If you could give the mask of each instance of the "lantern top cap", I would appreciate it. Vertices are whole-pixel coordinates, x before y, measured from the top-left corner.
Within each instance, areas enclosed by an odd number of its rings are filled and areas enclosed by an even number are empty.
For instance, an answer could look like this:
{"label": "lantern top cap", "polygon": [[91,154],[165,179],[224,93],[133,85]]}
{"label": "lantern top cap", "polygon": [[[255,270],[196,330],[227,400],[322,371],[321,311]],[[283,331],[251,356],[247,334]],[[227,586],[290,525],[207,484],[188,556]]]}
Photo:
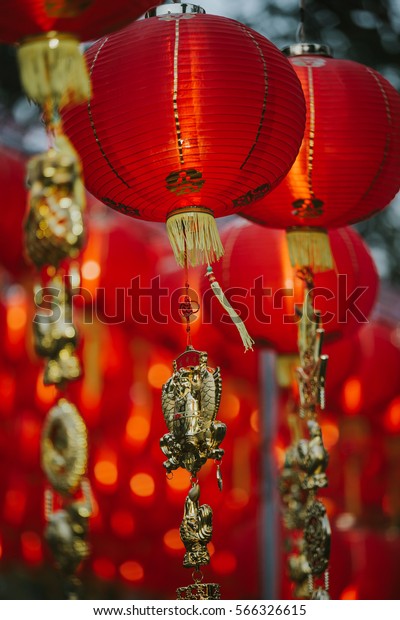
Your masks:
{"label": "lantern top cap", "polygon": [[197,5],[177,2],[178,3],[169,3],[154,7],[148,10],[145,14],[145,18],[148,18],[158,16],[162,16],[181,14],[205,14],[206,12],[203,8]]}
{"label": "lantern top cap", "polygon": [[331,49],[328,45],[317,43],[305,43],[303,42],[290,45],[282,49],[282,53],[288,56],[314,55],[330,57],[333,55]]}

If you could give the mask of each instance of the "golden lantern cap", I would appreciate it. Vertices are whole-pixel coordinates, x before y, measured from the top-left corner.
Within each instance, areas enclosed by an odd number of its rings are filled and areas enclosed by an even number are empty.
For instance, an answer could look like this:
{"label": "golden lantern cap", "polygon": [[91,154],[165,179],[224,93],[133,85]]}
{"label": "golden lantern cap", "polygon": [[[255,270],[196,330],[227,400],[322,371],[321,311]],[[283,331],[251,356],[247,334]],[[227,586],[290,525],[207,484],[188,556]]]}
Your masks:
{"label": "golden lantern cap", "polygon": [[207,12],[203,8],[197,5],[192,4],[188,3],[179,3],[181,2],[173,3],[169,3],[154,7],[148,10],[145,14],[145,18],[165,16],[171,15],[182,14],[204,14]]}
{"label": "golden lantern cap", "polygon": [[319,43],[310,43],[300,42],[302,43],[297,43],[287,46],[282,49],[282,53],[287,56],[291,57],[295,56],[310,55],[315,55],[328,57],[332,57],[333,55],[331,48],[328,45]]}

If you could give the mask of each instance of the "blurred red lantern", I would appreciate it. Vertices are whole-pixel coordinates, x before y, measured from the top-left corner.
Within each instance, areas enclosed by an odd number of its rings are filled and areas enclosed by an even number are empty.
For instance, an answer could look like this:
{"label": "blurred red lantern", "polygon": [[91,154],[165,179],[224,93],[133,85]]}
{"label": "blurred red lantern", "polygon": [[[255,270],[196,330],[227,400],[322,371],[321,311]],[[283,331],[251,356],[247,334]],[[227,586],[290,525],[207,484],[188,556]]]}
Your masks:
{"label": "blurred red lantern", "polygon": [[[124,324],[128,329],[148,335],[154,328],[159,336],[158,324],[165,327],[160,318],[160,277],[158,263],[166,245],[163,233],[155,223],[126,221],[121,214],[112,212],[96,202],[88,220],[88,242],[80,258],[82,281],[81,293],[87,307],[91,307],[102,322]],[[166,325],[167,316],[163,321]]]}
{"label": "blurred red lantern", "polygon": [[2,189],[2,199],[3,203],[0,238],[0,263],[15,276],[28,267],[23,255],[23,221],[26,209],[26,200],[27,194],[25,186],[25,159],[19,152],[0,145],[0,181]]}
{"label": "blurred red lantern", "polygon": [[[226,254],[214,270],[232,303],[240,313],[257,346],[271,347],[280,353],[297,353],[297,324],[296,305],[303,304],[304,292],[304,282],[296,277],[290,262],[284,231],[269,229],[243,220],[239,220],[222,230],[221,237],[226,248]],[[315,279],[315,308],[320,311],[327,342],[333,342],[356,331],[367,319],[376,299],[378,284],[378,277],[373,259],[361,237],[350,227],[329,232],[336,269],[316,274]],[[205,307],[205,313],[216,312],[220,320],[217,327],[224,329],[225,333],[234,336],[229,318],[220,316],[217,308],[208,303]]]}
{"label": "blurred red lantern", "polygon": [[287,229],[293,263],[299,265],[311,264],[315,268],[329,266],[329,250],[326,257],[326,236],[320,230],[340,227],[363,220],[383,209],[395,195],[400,185],[400,97],[396,90],[375,70],[352,61],[327,57],[325,47],[300,44],[287,49],[292,54],[290,61],[302,85],[307,107],[306,129],[300,153],[289,173],[279,187],[244,215],[254,221],[270,227]]}
{"label": "blurred red lantern", "polygon": [[378,425],[382,425],[384,410],[394,397],[398,395],[400,383],[400,349],[394,337],[395,329],[384,324],[372,323],[362,327],[355,338],[355,350],[353,361],[352,371],[344,383],[338,395],[338,405],[348,415],[361,415],[375,421]]}
{"label": "blurred red lantern", "polygon": [[2,5],[3,12],[0,22],[0,41],[7,43],[14,43],[30,37],[53,32],[69,33],[84,41],[97,38],[113,30],[120,28],[125,24],[137,18],[150,7],[158,3],[157,0],[115,0],[111,3],[106,0],[3,0]]}
{"label": "blurred red lantern", "polygon": [[96,39],[106,33],[119,28],[138,17],[151,6],[157,3],[161,0],[116,0],[112,2],[105,0],[4,0],[2,4],[2,15],[0,21],[0,41],[4,43],[19,43],[18,56],[22,83],[28,97],[41,105],[45,105],[45,111],[49,113],[45,120],[54,121],[51,108],[63,102],[86,100],[90,94],[90,84],[84,61],[79,48],[79,41]]}
{"label": "blurred red lantern", "polygon": [[223,253],[214,219],[245,208],[269,192],[287,173],[297,154],[304,128],[304,100],[299,82],[287,59],[264,37],[234,20],[205,14],[201,8],[183,4],[161,6],[158,13],[96,43],[86,54],[93,86],[93,96],[89,105],[66,109],[64,113],[65,129],[82,158],[86,184],[90,191],[107,205],[130,216],[157,221],[166,221],[173,248],[179,263],[211,262]]}

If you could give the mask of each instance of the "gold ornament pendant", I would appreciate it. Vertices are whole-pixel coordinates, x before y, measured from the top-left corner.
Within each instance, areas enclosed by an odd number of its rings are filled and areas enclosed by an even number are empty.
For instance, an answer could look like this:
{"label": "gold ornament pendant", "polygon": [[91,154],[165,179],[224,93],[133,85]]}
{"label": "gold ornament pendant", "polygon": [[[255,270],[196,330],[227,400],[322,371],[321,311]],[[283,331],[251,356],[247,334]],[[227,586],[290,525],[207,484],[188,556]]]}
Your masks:
{"label": "gold ornament pendant", "polygon": [[210,556],[207,546],[211,541],[213,512],[209,505],[200,503],[200,489],[197,474],[209,458],[214,459],[217,466],[217,478],[219,489],[222,490],[222,480],[220,466],[224,452],[220,445],[226,434],[226,425],[216,420],[221,398],[222,382],[219,368],[213,369],[208,366],[208,354],[203,351],[197,351],[189,343],[186,350],[173,363],[173,375],[162,387],[162,410],[169,432],[160,439],[160,447],[168,459],[163,463],[168,475],[181,466],[191,474],[191,487],[186,498],[183,517],[180,527],[180,536],[185,548],[183,567],[194,569],[193,576],[194,584],[177,588],[177,600],[220,600],[220,585],[213,583],[203,583],[203,575],[200,568],[209,564]]}
{"label": "gold ornament pendant", "polygon": [[[195,476],[208,459],[213,459],[219,462],[224,454],[224,450],[219,447],[226,434],[226,425],[216,420],[221,398],[222,382],[219,367],[215,370],[207,366],[208,354],[188,347],[186,351],[173,362],[173,375],[164,385],[162,391],[162,408],[165,421],[170,432],[162,437],[160,441],[161,448],[167,458],[163,465],[169,473],[181,466]],[[218,477],[219,483],[222,487],[222,480]]]}
{"label": "gold ornament pendant", "polygon": [[46,265],[58,266],[61,261],[67,258],[76,258],[84,245],[84,226],[83,222],[84,192],[81,177],[80,164],[74,152],[65,146],[63,151],[58,151],[51,149],[46,153],[38,155],[31,159],[28,166],[28,183],[30,187],[30,208],[25,224],[25,239],[26,251],[33,264],[39,268]]}
{"label": "gold ornament pendant", "polygon": [[36,303],[42,309],[45,303],[50,305],[50,312],[37,312],[33,325],[35,350],[38,355],[46,360],[44,375],[44,384],[49,385],[53,384],[58,385],[68,381],[78,379],[82,373],[80,362],[76,354],[76,348],[78,344],[78,335],[73,320],[73,313],[71,292],[61,276],[55,276],[45,288],[38,288],[35,292]]}

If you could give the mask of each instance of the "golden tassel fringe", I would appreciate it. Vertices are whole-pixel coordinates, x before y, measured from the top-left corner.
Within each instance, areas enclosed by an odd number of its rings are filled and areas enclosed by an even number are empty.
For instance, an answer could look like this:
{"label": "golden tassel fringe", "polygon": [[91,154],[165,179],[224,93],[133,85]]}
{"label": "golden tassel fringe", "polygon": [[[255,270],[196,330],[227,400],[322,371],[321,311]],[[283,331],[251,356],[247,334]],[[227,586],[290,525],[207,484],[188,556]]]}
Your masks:
{"label": "golden tassel fringe", "polygon": [[246,328],[244,323],[240,317],[230,304],[219,284],[216,279],[211,267],[209,266],[206,274],[210,282],[210,284],[215,295],[222,306],[232,319],[232,320],[239,332],[246,352],[248,350],[253,350],[254,340],[250,336]]}
{"label": "golden tassel fringe", "polygon": [[292,266],[297,268],[306,267],[310,267],[314,273],[326,271],[333,269],[334,265],[328,233],[322,229],[298,228],[291,228],[287,230],[287,238],[289,249],[289,253]]}
{"label": "golden tassel fringe", "polygon": [[69,103],[80,103],[89,99],[91,93],[90,80],[86,66],[85,60],[79,48],[79,41],[73,37],[55,32],[50,32],[38,37],[30,38],[22,42],[18,49],[18,56],[22,85],[29,99],[42,106],[51,102],[55,107],[61,107]]}
{"label": "golden tassel fringe", "polygon": [[175,257],[179,265],[183,267],[187,264],[194,266],[202,264],[208,264],[220,259],[223,255],[224,251],[215,220],[211,211],[194,207],[191,210],[184,209],[173,212],[168,218],[166,223],[167,231]]}

